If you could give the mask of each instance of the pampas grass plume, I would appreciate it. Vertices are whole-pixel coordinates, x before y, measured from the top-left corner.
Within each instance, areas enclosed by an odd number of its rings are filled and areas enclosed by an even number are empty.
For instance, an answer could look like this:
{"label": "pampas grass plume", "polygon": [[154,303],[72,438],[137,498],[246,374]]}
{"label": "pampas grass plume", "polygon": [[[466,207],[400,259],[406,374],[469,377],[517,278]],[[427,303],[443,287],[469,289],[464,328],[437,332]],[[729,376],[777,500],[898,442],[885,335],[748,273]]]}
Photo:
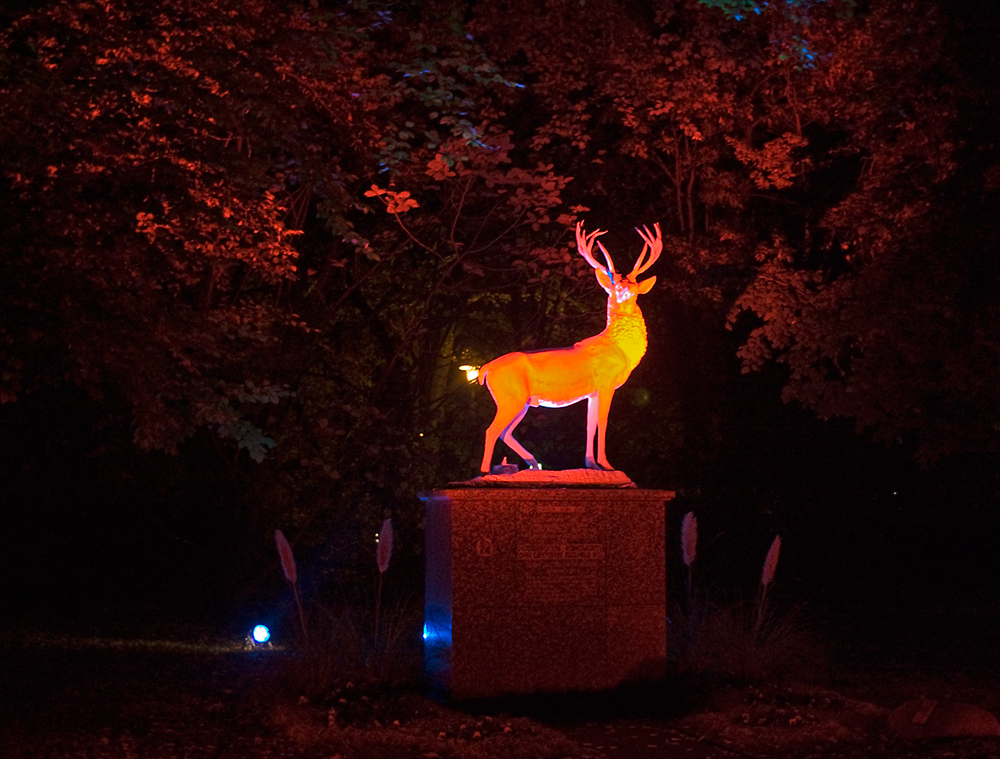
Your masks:
{"label": "pampas grass plume", "polygon": [[303,643],[308,650],[308,634],[297,582],[297,570],[293,552],[289,543],[280,529],[275,529],[275,539],[283,572],[287,580],[292,586],[302,632]]}
{"label": "pampas grass plume", "polygon": [[697,545],[697,520],[692,511],[688,513],[683,517],[682,530],[682,555],[684,564],[690,568],[696,557]]}
{"label": "pampas grass plume", "polygon": [[275,532],[275,538],[280,559],[283,571],[286,578],[290,583],[294,585],[297,579],[297,570],[293,552],[290,545],[281,530],[277,529]]}
{"label": "pampas grass plume", "polygon": [[763,568],[761,579],[761,583],[765,588],[773,581],[775,574],[778,562],[781,545],[781,539],[779,534],[774,539],[767,553]]}
{"label": "pampas grass plume", "polygon": [[384,576],[389,567],[393,545],[393,532],[391,518],[386,518],[377,536],[376,559],[379,571],[379,576],[376,600],[375,615],[374,651],[376,658],[380,658],[383,653],[379,643],[381,630],[380,616],[381,610],[382,585]]}
{"label": "pampas grass plume", "polygon": [[384,574],[389,567],[392,553],[393,543],[393,531],[391,518],[385,519],[379,532],[376,550],[376,556],[379,572]]}

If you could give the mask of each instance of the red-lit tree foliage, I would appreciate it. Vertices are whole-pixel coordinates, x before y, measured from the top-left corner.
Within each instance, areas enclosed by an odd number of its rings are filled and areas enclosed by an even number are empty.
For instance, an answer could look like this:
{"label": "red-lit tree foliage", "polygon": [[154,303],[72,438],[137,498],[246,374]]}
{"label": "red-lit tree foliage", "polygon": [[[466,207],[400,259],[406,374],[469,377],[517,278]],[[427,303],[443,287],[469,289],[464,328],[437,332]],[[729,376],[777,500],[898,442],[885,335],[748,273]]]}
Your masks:
{"label": "red-lit tree foliage", "polygon": [[[136,442],[143,448],[173,450],[199,426],[210,425],[261,460],[273,443],[247,415],[248,406],[277,403],[288,392],[269,375],[266,356],[285,333],[305,328],[279,297],[298,277],[292,188],[306,181],[321,182],[330,198],[347,193],[340,170],[377,149],[370,100],[353,94],[370,86],[351,34],[322,34],[324,25],[290,15],[272,25],[274,9],[261,3],[201,4],[167,2],[154,8],[144,4],[61,4],[16,24],[4,37],[5,160],[5,285],[16,289],[6,301],[4,399],[9,401],[41,382],[71,380],[96,393],[119,392],[133,412]],[[316,76],[325,64],[330,75]]]}
{"label": "red-lit tree foliage", "polygon": [[529,117],[544,125],[530,142],[592,193],[590,202],[635,219],[662,218],[676,270],[665,282],[678,295],[716,303],[746,340],[739,352],[746,372],[774,362],[787,366],[784,399],[798,401],[824,418],[846,416],[884,440],[901,441],[925,461],[950,452],[996,450],[997,381],[996,299],[984,295],[996,282],[996,272],[970,235],[955,227],[969,220],[955,210],[960,203],[984,208],[983,181],[957,174],[961,161],[982,160],[964,149],[958,121],[962,92],[944,44],[949,22],[932,3],[869,3],[862,9],[849,2],[676,2],[652,10],[608,0],[586,4],[552,0],[543,4],[508,3],[503,13],[484,9],[474,23],[490,53],[530,85]]}
{"label": "red-lit tree foliage", "polygon": [[[3,197],[2,401],[10,403],[42,387],[74,383],[111,408],[120,401],[131,417],[137,445],[177,453],[186,439],[206,433],[267,464],[267,473],[235,463],[249,486],[243,496],[282,509],[308,504],[296,514],[303,523],[337,500],[342,510],[366,514],[410,493],[415,477],[431,479],[465,453],[447,448],[442,407],[461,384],[454,360],[485,324],[508,335],[541,334],[530,327],[577,285],[572,277],[547,285],[553,266],[573,274],[567,229],[577,218],[560,204],[566,177],[515,151],[510,130],[499,123],[502,102],[516,86],[499,75],[449,13],[383,7],[302,10],[265,2],[200,4],[179,1],[160,4],[65,2],[23,18],[4,33],[0,85],[5,106]],[[498,307],[517,322],[506,328]]]}

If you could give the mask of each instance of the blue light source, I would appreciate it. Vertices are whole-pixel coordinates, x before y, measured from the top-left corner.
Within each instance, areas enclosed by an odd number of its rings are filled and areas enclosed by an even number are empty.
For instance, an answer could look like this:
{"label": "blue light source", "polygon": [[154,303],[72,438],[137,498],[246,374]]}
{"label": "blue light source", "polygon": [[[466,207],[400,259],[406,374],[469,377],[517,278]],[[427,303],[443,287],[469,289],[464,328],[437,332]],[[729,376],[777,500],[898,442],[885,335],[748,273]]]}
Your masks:
{"label": "blue light source", "polygon": [[260,645],[266,644],[270,640],[271,634],[269,628],[261,624],[257,624],[252,631],[251,636],[255,644]]}
{"label": "blue light source", "polygon": [[422,636],[426,646],[435,647],[443,646],[447,647],[451,645],[452,641],[452,637],[450,625],[435,625],[429,622],[424,623]]}

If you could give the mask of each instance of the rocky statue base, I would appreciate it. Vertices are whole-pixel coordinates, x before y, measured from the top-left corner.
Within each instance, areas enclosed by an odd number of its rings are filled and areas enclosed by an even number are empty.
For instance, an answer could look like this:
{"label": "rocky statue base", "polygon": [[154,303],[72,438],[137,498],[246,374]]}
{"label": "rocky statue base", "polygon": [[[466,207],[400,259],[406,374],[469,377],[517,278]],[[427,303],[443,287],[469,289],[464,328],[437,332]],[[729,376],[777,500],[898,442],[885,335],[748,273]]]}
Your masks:
{"label": "rocky statue base", "polygon": [[665,504],[675,493],[638,489],[619,472],[596,472],[578,477],[559,472],[552,482],[537,481],[542,472],[522,472],[515,475],[490,475],[421,495],[426,507],[425,649],[427,673],[432,685],[456,701],[516,694],[601,690],[662,676],[666,658]]}

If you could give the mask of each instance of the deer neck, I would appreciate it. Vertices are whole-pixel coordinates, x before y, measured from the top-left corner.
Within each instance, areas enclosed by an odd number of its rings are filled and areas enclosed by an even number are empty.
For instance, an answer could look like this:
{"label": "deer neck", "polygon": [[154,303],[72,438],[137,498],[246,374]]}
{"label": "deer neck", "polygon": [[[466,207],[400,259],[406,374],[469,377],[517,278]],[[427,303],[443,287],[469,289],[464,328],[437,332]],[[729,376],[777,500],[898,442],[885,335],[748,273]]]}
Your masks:
{"label": "deer neck", "polygon": [[608,308],[607,326],[604,333],[627,357],[633,368],[639,363],[647,348],[647,333],[644,318],[634,299],[633,299],[624,304],[614,304],[609,301]]}

